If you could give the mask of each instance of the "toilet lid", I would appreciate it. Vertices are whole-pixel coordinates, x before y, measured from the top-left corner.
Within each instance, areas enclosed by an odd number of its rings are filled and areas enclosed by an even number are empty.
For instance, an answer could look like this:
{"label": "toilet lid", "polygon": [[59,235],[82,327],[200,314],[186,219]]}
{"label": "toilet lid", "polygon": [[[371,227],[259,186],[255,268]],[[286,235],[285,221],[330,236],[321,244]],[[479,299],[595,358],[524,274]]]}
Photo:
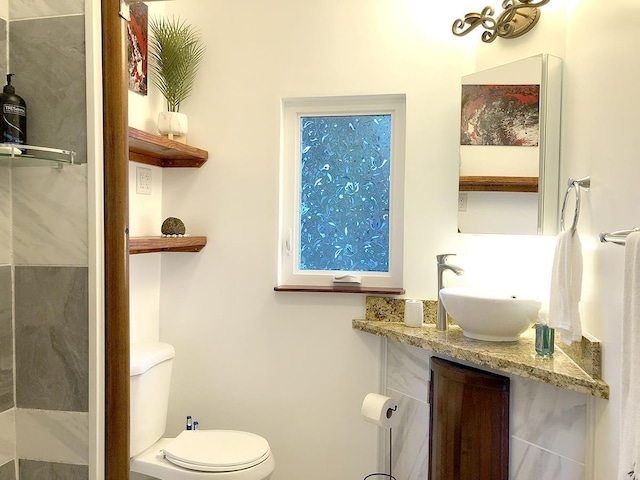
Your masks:
{"label": "toilet lid", "polygon": [[185,430],[164,447],[163,451],[167,460],[179,466],[192,470],[211,472],[230,472],[252,467],[259,464],[269,457],[270,451],[268,442],[261,436],[248,432],[225,430]]}

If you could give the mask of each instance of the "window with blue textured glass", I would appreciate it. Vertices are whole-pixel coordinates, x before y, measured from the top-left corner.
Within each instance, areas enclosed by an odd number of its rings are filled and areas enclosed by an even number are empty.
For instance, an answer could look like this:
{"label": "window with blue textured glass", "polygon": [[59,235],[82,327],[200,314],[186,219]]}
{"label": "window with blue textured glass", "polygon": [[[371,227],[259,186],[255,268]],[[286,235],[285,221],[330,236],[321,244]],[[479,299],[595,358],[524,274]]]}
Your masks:
{"label": "window with blue textured glass", "polygon": [[300,116],[299,243],[299,270],[312,271],[388,272],[390,236],[389,227],[390,178],[391,170],[391,114],[375,115],[323,116]]}

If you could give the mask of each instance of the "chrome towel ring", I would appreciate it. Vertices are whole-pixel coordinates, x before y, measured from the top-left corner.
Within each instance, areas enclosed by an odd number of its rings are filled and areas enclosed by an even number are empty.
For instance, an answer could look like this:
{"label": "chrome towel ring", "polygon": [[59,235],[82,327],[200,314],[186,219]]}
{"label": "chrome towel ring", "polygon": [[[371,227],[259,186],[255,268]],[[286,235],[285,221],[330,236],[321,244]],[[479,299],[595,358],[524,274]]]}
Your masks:
{"label": "chrome towel ring", "polygon": [[575,190],[575,208],[573,221],[571,225],[571,230],[572,234],[576,232],[577,224],[579,219],[581,202],[581,188],[588,191],[590,187],[590,176],[586,176],[579,179],[573,179],[569,178],[567,182],[567,189],[565,193],[562,205],[560,223],[561,232],[565,230],[565,214],[566,206],[569,194],[572,189]]}

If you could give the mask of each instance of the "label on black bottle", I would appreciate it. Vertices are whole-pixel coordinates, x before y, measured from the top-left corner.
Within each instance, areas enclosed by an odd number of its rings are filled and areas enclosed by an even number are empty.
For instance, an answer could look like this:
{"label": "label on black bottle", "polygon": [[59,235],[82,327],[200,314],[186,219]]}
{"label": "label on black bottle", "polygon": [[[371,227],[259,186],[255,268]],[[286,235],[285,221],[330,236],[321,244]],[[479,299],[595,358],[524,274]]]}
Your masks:
{"label": "label on black bottle", "polygon": [[24,116],[26,115],[26,111],[25,107],[18,105],[8,104],[4,104],[3,107],[3,113],[6,114],[13,114],[17,115]]}
{"label": "label on black bottle", "polygon": [[6,143],[25,144],[26,142],[26,109],[24,106],[5,103],[2,106],[2,124],[1,129],[2,133],[2,137],[1,141]]}

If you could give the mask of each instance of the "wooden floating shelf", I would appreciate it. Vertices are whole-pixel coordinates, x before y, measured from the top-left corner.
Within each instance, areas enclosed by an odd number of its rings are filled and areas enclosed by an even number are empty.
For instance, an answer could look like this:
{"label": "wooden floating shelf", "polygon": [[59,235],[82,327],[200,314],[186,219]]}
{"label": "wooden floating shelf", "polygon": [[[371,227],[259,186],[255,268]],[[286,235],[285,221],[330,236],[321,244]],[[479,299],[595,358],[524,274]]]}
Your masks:
{"label": "wooden floating shelf", "polygon": [[491,191],[514,192],[538,192],[538,177],[517,177],[495,176],[461,176],[459,182],[459,191]]}
{"label": "wooden floating shelf", "polygon": [[133,237],[129,238],[129,254],[137,254],[161,252],[199,252],[206,246],[207,240],[206,236],[191,236],[187,237]]}
{"label": "wooden floating shelf", "polygon": [[172,140],[161,136],[148,133],[129,126],[128,138],[129,136],[129,160],[146,164],[167,168],[179,168],[183,167],[194,168],[199,168],[208,160],[208,152],[204,150]]}

